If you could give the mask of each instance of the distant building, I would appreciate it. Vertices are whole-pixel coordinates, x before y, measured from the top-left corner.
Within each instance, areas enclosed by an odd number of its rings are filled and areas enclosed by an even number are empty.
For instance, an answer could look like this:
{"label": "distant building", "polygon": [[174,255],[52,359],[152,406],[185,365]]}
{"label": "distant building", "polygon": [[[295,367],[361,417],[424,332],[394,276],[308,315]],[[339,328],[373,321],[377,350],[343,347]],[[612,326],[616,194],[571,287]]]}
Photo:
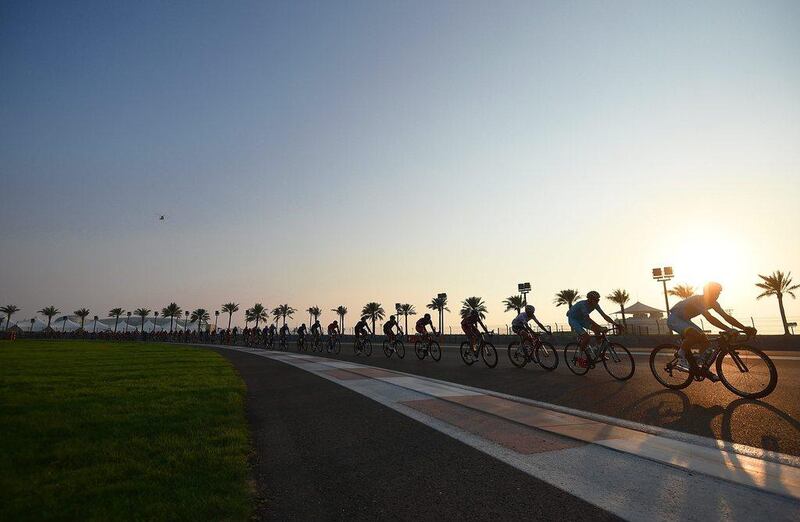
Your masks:
{"label": "distant building", "polygon": [[[642,335],[665,334],[669,331],[666,325],[665,311],[650,306],[637,301],[636,303],[624,309],[626,323],[628,328],[627,333],[635,335]],[[620,317],[623,312],[617,311],[613,313]]]}

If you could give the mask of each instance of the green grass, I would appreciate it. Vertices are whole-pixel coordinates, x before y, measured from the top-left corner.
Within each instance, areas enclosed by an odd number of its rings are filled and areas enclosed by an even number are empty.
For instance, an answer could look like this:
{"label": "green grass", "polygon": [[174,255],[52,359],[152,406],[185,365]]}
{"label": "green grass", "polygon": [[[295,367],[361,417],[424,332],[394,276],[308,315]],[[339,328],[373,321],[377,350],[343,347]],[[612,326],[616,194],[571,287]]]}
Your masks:
{"label": "green grass", "polygon": [[173,345],[93,342],[0,341],[0,520],[246,520],[251,512],[252,500],[247,461],[250,444],[244,409],[244,384],[224,358],[211,351]]}

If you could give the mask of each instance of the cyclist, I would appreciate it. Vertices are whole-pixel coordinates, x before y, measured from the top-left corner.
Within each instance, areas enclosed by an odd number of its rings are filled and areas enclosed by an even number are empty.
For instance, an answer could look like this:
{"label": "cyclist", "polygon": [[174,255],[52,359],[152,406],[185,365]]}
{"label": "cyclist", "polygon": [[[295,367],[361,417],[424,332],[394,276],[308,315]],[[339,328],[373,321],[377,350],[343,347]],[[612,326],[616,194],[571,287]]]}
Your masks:
{"label": "cyclist", "polygon": [[599,325],[590,318],[590,314],[594,311],[598,311],[603,318],[609,323],[614,324],[617,328],[621,329],[621,325],[617,323],[604,312],[599,306],[600,294],[596,291],[591,291],[587,293],[587,299],[577,302],[568,310],[567,314],[568,322],[573,332],[578,336],[579,344],[582,349],[586,349],[591,337],[588,332],[591,330],[596,336],[608,330],[608,329]]}
{"label": "cyclist", "polygon": [[315,341],[318,341],[320,336],[321,336],[322,331],[322,327],[318,319],[319,318],[316,318],[314,323],[311,327],[311,333],[314,338]]}
{"label": "cyclist", "polygon": [[286,343],[286,339],[289,332],[289,328],[285,323],[280,329],[279,334],[281,343],[285,344]]}
{"label": "cyclist", "polygon": [[387,341],[390,343],[394,342],[397,336],[398,335],[394,332],[394,328],[397,328],[398,332],[400,331],[395,315],[390,315],[389,321],[385,322],[383,326],[383,331],[387,338]]}
{"label": "cyclist", "polygon": [[269,328],[270,327],[265,325],[262,331],[262,341],[264,346],[268,345],[269,332],[270,332]]}
{"label": "cyclist", "polygon": [[513,320],[511,325],[512,331],[520,337],[522,345],[527,341],[533,342],[532,337],[534,333],[528,324],[531,319],[539,326],[539,328],[548,333],[548,335],[552,335],[535,316],[535,307],[532,305],[526,305],[522,312]]}
{"label": "cyclist", "polygon": [[478,329],[479,324],[486,334],[490,333],[482,321],[479,314],[476,310],[472,310],[461,320],[461,326],[468,338],[473,353],[477,358],[477,348],[476,341],[478,341],[480,337],[480,333]]}
{"label": "cyclist", "polygon": [[297,330],[298,340],[298,344],[304,344],[304,340],[307,330],[305,323],[302,323],[300,327],[299,326]]}
{"label": "cyclist", "polygon": [[356,324],[354,328],[354,332],[356,344],[358,344],[361,338],[365,338],[372,333],[369,327],[365,317],[362,317]]}
{"label": "cyclist", "polygon": [[416,332],[420,337],[422,341],[427,341],[429,338],[429,333],[427,330],[427,326],[430,326],[433,334],[435,335],[436,333],[430,314],[426,313],[423,317],[416,321],[415,328]]}
{"label": "cyclist", "polygon": [[[691,319],[699,315],[705,317],[711,324],[724,331],[733,330],[708,312],[712,309],[730,324],[752,336],[758,332],[755,328],[747,327],[725,312],[717,301],[723,288],[719,283],[709,282],[704,286],[702,295],[695,295],[681,301],[673,306],[668,314],[667,326],[683,337],[678,354],[681,359],[677,368],[688,372],[691,367],[697,367],[696,361],[691,349],[695,345],[699,350],[708,348],[710,341],[700,327],[693,323]],[[713,382],[717,382],[719,378],[708,369],[705,376]]]}
{"label": "cyclist", "polygon": [[327,330],[329,337],[328,343],[329,345],[329,349],[333,350],[333,344],[335,340],[339,333],[339,327],[338,322],[339,321],[335,320],[327,326]]}

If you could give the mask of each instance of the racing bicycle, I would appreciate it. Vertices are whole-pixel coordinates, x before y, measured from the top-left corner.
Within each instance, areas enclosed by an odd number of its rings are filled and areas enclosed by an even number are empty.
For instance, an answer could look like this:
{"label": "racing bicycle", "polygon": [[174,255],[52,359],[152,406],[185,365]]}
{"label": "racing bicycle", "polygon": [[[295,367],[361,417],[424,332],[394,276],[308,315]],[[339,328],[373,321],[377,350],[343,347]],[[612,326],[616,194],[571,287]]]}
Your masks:
{"label": "racing bicycle", "polygon": [[442,354],[440,344],[429,335],[423,336],[419,335],[414,345],[415,354],[417,355],[418,359],[422,360],[429,354],[434,361],[440,362]]}
{"label": "racing bicycle", "polygon": [[[565,362],[570,371],[577,375],[584,375],[591,369],[601,362],[609,374],[616,380],[623,381],[630,379],[635,374],[635,363],[632,355],[622,344],[610,342],[607,336],[608,328],[603,328],[599,336],[596,336],[594,345],[590,344],[583,348],[576,342],[567,344],[564,349],[564,356]],[[617,333],[616,327],[612,332]]]}
{"label": "racing bicycle", "polygon": [[477,344],[477,350],[472,349],[469,340],[462,343],[460,347],[460,354],[464,363],[469,366],[478,360],[479,354],[488,368],[493,368],[497,365],[498,359],[497,352],[493,344],[486,339],[487,335],[483,333],[479,333],[480,338]]}
{"label": "racing bicycle", "polygon": [[522,368],[530,362],[534,362],[540,365],[544,369],[550,371],[555,370],[559,364],[559,360],[557,352],[553,345],[547,342],[541,341],[540,336],[536,333],[529,330],[530,338],[522,342],[518,339],[510,343],[508,347],[508,357],[512,364],[518,368]]}
{"label": "racing bicycle", "polygon": [[679,346],[674,344],[665,344],[657,347],[650,353],[650,368],[657,381],[664,386],[671,389],[682,389],[687,387],[694,381],[701,381],[705,379],[709,368],[714,366],[719,379],[728,390],[743,398],[756,399],[765,397],[775,390],[778,379],[777,370],[772,360],[763,351],[744,344],[752,338],[747,333],[736,330],[728,332],[722,332],[717,336],[710,338],[711,343],[704,353],[695,355],[696,362],[699,366],[685,366],[678,353]]}

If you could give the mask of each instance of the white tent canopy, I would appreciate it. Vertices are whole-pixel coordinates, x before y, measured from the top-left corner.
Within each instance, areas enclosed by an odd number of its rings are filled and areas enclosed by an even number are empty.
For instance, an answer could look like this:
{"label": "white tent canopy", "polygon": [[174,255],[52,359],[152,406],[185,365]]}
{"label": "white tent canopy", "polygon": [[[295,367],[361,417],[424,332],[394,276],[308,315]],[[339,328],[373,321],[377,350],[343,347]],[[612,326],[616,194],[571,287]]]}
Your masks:
{"label": "white tent canopy", "polygon": [[51,322],[51,328],[56,331],[64,331],[71,332],[80,329],[80,324],[73,321],[67,316],[59,317],[58,319]]}
{"label": "white tent canopy", "polygon": [[101,332],[105,331],[109,329],[108,325],[102,322],[93,320],[85,323],[84,329],[88,332]]}
{"label": "white tent canopy", "polygon": [[33,327],[31,324],[31,319],[29,318],[27,319],[21,319],[16,321],[12,323],[12,326],[18,326],[22,331],[29,332],[27,331],[39,332],[45,329],[47,325],[42,321],[38,318],[33,318],[34,320]]}

